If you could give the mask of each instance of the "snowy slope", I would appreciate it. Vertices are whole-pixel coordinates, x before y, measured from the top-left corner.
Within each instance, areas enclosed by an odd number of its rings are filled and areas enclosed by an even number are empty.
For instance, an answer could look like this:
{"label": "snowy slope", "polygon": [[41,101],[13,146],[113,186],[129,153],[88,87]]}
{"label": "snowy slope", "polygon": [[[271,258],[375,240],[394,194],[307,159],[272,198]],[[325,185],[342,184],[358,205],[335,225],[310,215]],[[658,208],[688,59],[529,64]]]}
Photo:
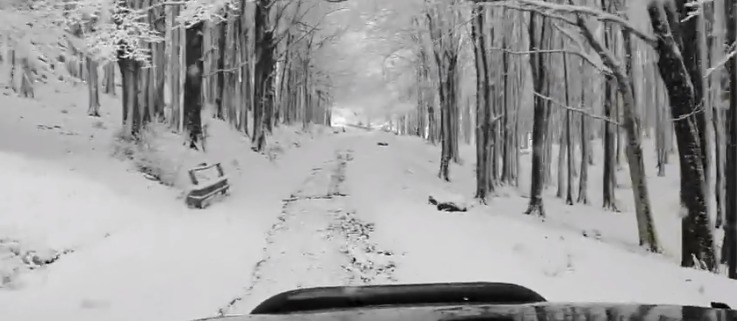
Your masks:
{"label": "snowy slope", "polygon": [[[712,301],[720,301],[737,306],[737,282],[705,272],[680,268],[672,257],[644,253],[637,249],[634,213],[626,212],[617,214],[603,211],[597,205],[568,207],[548,196],[545,201],[550,218],[544,222],[521,214],[526,208],[526,199],[511,190],[503,190],[500,196],[492,199],[489,206],[476,206],[466,213],[440,213],[427,203],[428,194],[442,200],[459,200],[473,195],[474,186],[471,154],[464,154],[465,166],[454,166],[451,171],[452,183],[442,183],[437,177],[439,149],[413,138],[376,133],[370,137],[358,139],[354,142],[355,160],[347,172],[348,186],[354,196],[354,202],[365,219],[376,223],[376,241],[390,246],[392,250],[403,254],[397,261],[396,279],[406,282],[487,281],[515,282],[532,288],[550,300],[564,301],[633,302],[707,305]],[[672,213],[660,213],[660,234],[677,233],[666,225]],[[673,198],[655,198],[660,203],[671,201],[677,195],[671,186],[659,185],[650,188],[673,192]],[[379,141],[388,142],[389,146],[376,146]],[[597,240],[593,228],[602,235]]]}
{"label": "snowy slope", "polygon": [[[251,269],[260,258],[266,232],[280,210],[282,199],[309,174],[309,169],[326,155],[330,158],[329,145],[283,129],[277,138],[284,147],[272,163],[264,156],[252,153],[236,133],[229,137],[214,137],[223,144],[213,149],[211,159],[223,162],[232,178],[232,196],[204,211],[186,209],[179,192],[146,179],[126,162],[112,157],[113,136],[119,120],[118,101],[104,97],[102,118],[87,118],[84,88],[72,88],[61,85],[61,91],[42,87],[36,100],[25,100],[8,95],[0,97],[0,167],[0,181],[4,182],[0,199],[0,271],[8,282],[0,290],[0,317],[10,320],[41,320],[53,317],[64,320],[184,320],[212,315],[221,306],[239,294],[248,281]],[[55,262],[30,272],[20,257],[25,253],[33,253],[42,260],[59,256]]]}

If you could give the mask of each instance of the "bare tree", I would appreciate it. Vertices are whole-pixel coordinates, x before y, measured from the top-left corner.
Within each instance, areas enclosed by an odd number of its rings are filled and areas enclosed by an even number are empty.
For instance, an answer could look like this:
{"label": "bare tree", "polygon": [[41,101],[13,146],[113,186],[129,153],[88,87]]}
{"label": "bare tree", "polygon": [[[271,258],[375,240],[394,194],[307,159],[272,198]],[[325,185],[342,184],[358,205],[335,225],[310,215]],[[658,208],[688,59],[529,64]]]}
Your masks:
{"label": "bare tree", "polygon": [[657,39],[656,51],[659,55],[658,64],[661,76],[667,88],[675,130],[678,147],[681,171],[681,202],[687,212],[682,218],[682,255],[681,266],[700,266],[713,271],[716,267],[716,259],[714,251],[714,241],[708,215],[704,185],[704,169],[702,163],[703,158],[699,127],[693,114],[697,110],[699,103],[692,84],[689,72],[681,55],[677,39],[680,39],[678,16],[673,4],[664,4],[653,2],[647,7]]}
{"label": "bare tree", "polygon": [[[729,78],[729,106],[727,119],[728,141],[726,152],[726,195],[732,195],[732,197],[727,197],[726,202],[725,223],[724,227],[725,235],[723,245],[723,257],[728,269],[728,276],[732,279],[737,279],[737,197],[733,197],[737,194],[737,58],[733,54],[729,59],[726,65]],[[733,44],[737,41],[737,1],[733,0],[725,0],[725,4],[727,37],[727,42]]]}
{"label": "bare tree", "polygon": [[203,64],[201,57],[203,52],[202,22],[199,22],[186,29],[186,45],[185,56],[186,76],[184,86],[184,99],[183,104],[185,128],[188,134],[189,146],[194,149],[204,149],[204,143],[202,135],[202,121],[201,117],[202,105],[202,86]]}
{"label": "bare tree", "polygon": [[426,0],[426,18],[431,39],[438,77],[438,90],[441,107],[441,157],[440,168],[438,176],[444,180],[449,181],[449,162],[457,157],[457,121],[457,80],[459,49],[461,45],[459,32],[455,27],[460,15],[458,5],[455,1],[449,5],[445,3],[432,3]]}
{"label": "bare tree", "polygon": [[489,161],[490,145],[489,138],[491,117],[489,103],[488,99],[489,95],[487,60],[484,27],[485,14],[483,14],[484,9],[479,6],[473,6],[472,36],[474,40],[477,84],[476,93],[476,192],[475,197],[484,203],[493,185],[489,183],[490,175],[489,171],[490,167]]}
{"label": "bare tree", "polygon": [[[532,157],[532,166],[530,191],[528,207],[524,214],[536,214],[540,216],[545,216],[542,194],[543,189],[544,169],[543,159],[545,139],[546,132],[548,131],[547,102],[541,97],[535,96],[534,101],[534,110],[532,142],[533,146]],[[545,50],[542,45],[549,28],[549,24],[545,16],[542,17],[539,35],[536,37],[538,20],[535,12],[530,12],[529,27],[529,36],[530,52],[534,52],[540,50]],[[540,52],[530,55],[530,67],[532,71],[534,92],[542,93],[545,87],[546,73],[543,56]]]}

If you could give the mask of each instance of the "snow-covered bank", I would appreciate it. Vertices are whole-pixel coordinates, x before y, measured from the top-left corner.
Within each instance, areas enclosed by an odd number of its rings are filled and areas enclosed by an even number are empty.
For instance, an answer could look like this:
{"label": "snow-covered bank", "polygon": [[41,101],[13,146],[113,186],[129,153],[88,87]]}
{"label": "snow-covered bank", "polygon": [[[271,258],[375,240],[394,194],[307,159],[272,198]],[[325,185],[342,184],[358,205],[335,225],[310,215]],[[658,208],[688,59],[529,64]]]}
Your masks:
{"label": "snow-covered bank", "polygon": [[[57,249],[70,248],[74,250],[46,268],[20,275],[18,289],[0,291],[0,315],[15,320],[38,320],[50,317],[80,320],[183,320],[212,315],[223,304],[239,293],[248,284],[250,271],[260,256],[265,233],[280,208],[280,189],[301,176],[299,171],[309,166],[309,158],[302,154],[288,165],[282,162],[281,172],[275,168],[263,168],[233,188],[233,197],[204,211],[186,209],[180,200],[162,199],[160,204],[152,206],[138,199],[121,197],[103,185],[56,170],[51,165],[19,160],[26,168],[19,167],[12,182],[17,188],[3,193],[3,226],[12,233],[2,233],[22,242]],[[13,164],[4,162],[3,166],[10,169]],[[8,175],[0,175],[2,180],[8,182]],[[270,189],[269,183],[280,181]],[[37,167],[47,172],[38,174]]]}
{"label": "snow-covered bank", "polygon": [[[96,118],[85,117],[83,88],[76,88],[78,95],[53,95],[57,108],[48,105],[49,99],[28,100],[2,96],[0,126],[4,139],[0,140],[0,179],[5,187],[0,194],[0,233],[8,246],[0,245],[1,273],[8,276],[9,286],[0,289],[0,317],[9,320],[185,320],[210,316],[248,285],[251,269],[260,258],[267,231],[281,209],[281,201],[307,176],[314,165],[331,156],[331,137],[300,138],[302,134],[285,127],[275,138],[283,145],[274,161],[252,152],[247,144],[237,144],[232,136],[217,147],[218,137],[213,138],[212,156],[226,165],[232,178],[231,197],[205,210],[187,210],[177,191],[149,180],[131,167],[129,162],[111,158],[111,145],[117,123],[114,106],[109,107],[113,115]],[[62,251],[66,253],[50,265],[30,271],[15,252],[24,253],[34,251],[49,256]]]}
{"label": "snow-covered bank", "polygon": [[[443,183],[437,177],[438,149],[416,139],[376,133],[370,139],[354,140],[355,159],[347,174],[349,188],[354,192],[354,202],[362,215],[376,224],[376,240],[403,254],[397,261],[396,279],[402,282],[494,281],[519,283],[538,291],[548,299],[558,301],[636,302],[708,305],[712,301],[722,301],[733,306],[737,305],[737,282],[705,272],[681,268],[668,257],[643,253],[632,246],[636,242],[636,234],[616,230],[625,222],[630,222],[634,229],[634,215],[627,213],[616,214],[602,211],[599,207],[578,205],[559,212],[565,206],[546,200],[551,218],[545,222],[522,215],[527,202],[515,191],[507,189],[501,192],[503,196],[493,198],[488,207],[478,206],[466,213],[440,213],[427,203],[428,194],[442,200],[473,196],[473,158],[466,158],[466,166],[453,166],[451,183]],[[589,230],[578,228],[593,223],[602,234],[600,241]],[[575,221],[585,215],[597,218],[583,224]],[[389,142],[389,146],[376,146],[377,141]],[[606,216],[617,217],[607,221]],[[567,215],[567,211],[579,213]]]}

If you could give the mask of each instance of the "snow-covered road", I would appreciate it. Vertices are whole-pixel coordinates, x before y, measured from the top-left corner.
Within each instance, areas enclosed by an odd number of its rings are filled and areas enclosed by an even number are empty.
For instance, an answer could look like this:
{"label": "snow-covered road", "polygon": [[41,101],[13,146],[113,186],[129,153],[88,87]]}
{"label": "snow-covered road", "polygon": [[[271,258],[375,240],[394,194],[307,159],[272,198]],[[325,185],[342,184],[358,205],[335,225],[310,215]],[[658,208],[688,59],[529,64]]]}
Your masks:
{"label": "snow-covered road", "polygon": [[269,232],[262,259],[258,262],[246,292],[221,310],[221,314],[245,314],[269,296],[285,291],[299,288],[338,285],[354,285],[386,281],[391,280],[392,264],[388,254],[376,253],[375,248],[368,247],[371,223],[367,224],[355,218],[357,214],[351,203],[351,196],[345,189],[344,181],[346,168],[352,158],[352,152],[339,147],[334,158],[313,169],[312,175],[288,198],[284,200],[284,207],[276,223]]}
{"label": "snow-covered road", "polygon": [[[309,286],[404,282],[497,281],[518,283],[532,288],[552,300],[667,303],[704,305],[719,300],[737,307],[737,283],[709,273],[679,268],[674,260],[633,250],[630,232],[616,229],[624,214],[603,213],[593,206],[562,207],[550,201],[551,217],[545,222],[521,215],[526,200],[513,190],[501,190],[488,207],[477,206],[466,213],[441,213],[426,203],[429,195],[444,200],[460,200],[472,194],[474,184],[471,157],[465,157],[466,165],[453,165],[450,184],[436,179],[438,148],[416,139],[375,132],[327,133],[303,140],[273,162],[236,145],[222,145],[222,151],[244,151],[225,161],[232,171],[240,167],[241,174],[233,180],[233,196],[202,211],[186,209],[172,190],[145,179],[108,156],[104,140],[95,140],[96,150],[83,143],[89,133],[99,131],[99,126],[74,122],[74,117],[47,121],[83,134],[65,137],[34,126],[32,114],[22,118],[2,117],[1,128],[39,144],[0,146],[0,179],[4,184],[0,214],[1,239],[20,242],[23,250],[73,250],[50,265],[12,275],[14,287],[0,288],[0,320],[188,320],[226,313],[245,313],[266,298],[281,291]],[[67,147],[41,151],[23,151],[34,146],[54,146],[54,141]],[[586,237],[592,229],[603,232],[601,238]],[[579,222],[585,216],[597,218],[593,221]],[[21,114],[34,109],[16,109]]]}

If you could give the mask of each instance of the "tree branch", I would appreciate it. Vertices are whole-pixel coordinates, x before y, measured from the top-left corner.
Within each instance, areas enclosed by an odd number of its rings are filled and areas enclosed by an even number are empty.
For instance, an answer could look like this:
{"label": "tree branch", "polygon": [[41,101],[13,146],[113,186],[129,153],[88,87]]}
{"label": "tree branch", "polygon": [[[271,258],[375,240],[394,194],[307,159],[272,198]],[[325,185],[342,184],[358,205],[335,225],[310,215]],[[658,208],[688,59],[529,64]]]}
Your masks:
{"label": "tree branch", "polygon": [[604,62],[611,70],[615,72],[619,72],[621,68],[620,62],[615,58],[611,52],[608,51],[594,35],[592,30],[588,26],[584,20],[580,15],[577,15],[577,25],[579,26],[582,33],[589,43],[592,48],[596,51]]}
{"label": "tree branch", "polygon": [[604,116],[596,115],[589,112],[588,110],[580,108],[570,107],[563,103],[557,101],[550,97],[541,94],[537,92],[533,92],[534,95],[542,99],[553,103],[553,104],[571,111],[579,113],[585,115],[594,119],[602,120],[609,123],[618,126],[622,125],[616,121],[611,119]]}
{"label": "tree branch", "polygon": [[584,6],[569,4],[560,4],[536,0],[484,0],[486,1],[477,0],[477,3],[492,6],[505,6],[514,9],[526,11],[533,11],[571,24],[576,25],[577,23],[559,14],[583,15],[594,16],[598,21],[616,23],[647,43],[653,46],[657,44],[657,38],[638,29],[627,20],[617,15],[608,13],[594,8]]}
{"label": "tree branch", "polygon": [[505,52],[510,54],[521,55],[526,55],[540,53],[555,53],[572,54],[578,56],[595,68],[600,71],[604,73],[612,73],[607,66],[595,63],[591,58],[584,54],[578,51],[565,49],[550,49],[544,50],[522,51],[515,51],[505,48],[488,48],[491,50],[496,50]]}

